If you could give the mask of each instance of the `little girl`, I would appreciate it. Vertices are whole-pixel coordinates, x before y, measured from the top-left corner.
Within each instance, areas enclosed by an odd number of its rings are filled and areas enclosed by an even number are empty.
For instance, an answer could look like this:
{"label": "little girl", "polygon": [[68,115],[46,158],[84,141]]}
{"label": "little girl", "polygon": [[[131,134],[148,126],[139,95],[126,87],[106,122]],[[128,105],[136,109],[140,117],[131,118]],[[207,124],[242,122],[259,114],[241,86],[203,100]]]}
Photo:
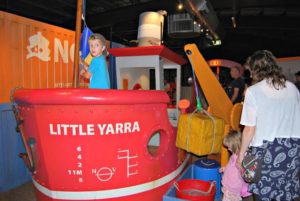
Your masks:
{"label": "little girl", "polygon": [[223,143],[231,153],[232,154],[229,160],[229,161],[225,167],[220,168],[219,172],[223,173],[222,180],[221,184],[222,182],[223,201],[241,201],[242,197],[246,197],[250,195],[252,195],[247,191],[248,185],[248,184],[244,182],[240,171],[236,166],[237,155],[239,152],[241,141],[241,132],[231,130],[225,137],[223,141]]}

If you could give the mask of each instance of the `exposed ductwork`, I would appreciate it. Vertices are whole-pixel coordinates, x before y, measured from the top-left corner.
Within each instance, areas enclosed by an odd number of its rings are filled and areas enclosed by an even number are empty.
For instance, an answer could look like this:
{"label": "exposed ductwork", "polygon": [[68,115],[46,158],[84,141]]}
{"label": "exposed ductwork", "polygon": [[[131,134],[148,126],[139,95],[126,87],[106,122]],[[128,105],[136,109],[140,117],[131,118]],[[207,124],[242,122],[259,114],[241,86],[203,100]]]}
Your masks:
{"label": "exposed ductwork", "polygon": [[190,14],[185,12],[186,13],[182,13],[170,15],[168,17],[168,33],[169,37],[178,38],[191,38],[200,36],[201,32],[201,27],[195,23],[194,24],[194,19]]}
{"label": "exposed ductwork", "polygon": [[219,40],[219,37],[215,30],[216,30],[219,24],[218,18],[217,17],[210,3],[206,0],[184,0],[184,5],[186,9],[191,15],[192,16],[194,16],[196,22],[200,24],[201,26],[202,27],[206,29],[208,34],[215,40]]}

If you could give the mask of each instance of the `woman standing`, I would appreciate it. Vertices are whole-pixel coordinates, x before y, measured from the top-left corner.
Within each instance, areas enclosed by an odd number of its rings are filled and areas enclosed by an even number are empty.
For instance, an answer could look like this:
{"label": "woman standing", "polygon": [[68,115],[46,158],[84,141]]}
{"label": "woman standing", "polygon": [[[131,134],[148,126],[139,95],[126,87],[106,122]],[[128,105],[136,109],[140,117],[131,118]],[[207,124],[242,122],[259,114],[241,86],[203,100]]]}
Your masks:
{"label": "woman standing", "polygon": [[241,120],[241,124],[245,126],[243,132],[241,148],[239,154],[236,165],[241,169],[241,164],[246,152],[256,156],[262,158],[263,162],[261,173],[261,178],[258,182],[250,184],[248,190],[255,195],[256,200],[271,201],[271,200],[282,201],[288,201],[295,200],[299,195],[299,191],[300,137],[300,97],[299,92],[293,83],[286,80],[272,53],[266,50],[256,51],[247,61],[247,64],[255,84],[249,87],[246,92]]}

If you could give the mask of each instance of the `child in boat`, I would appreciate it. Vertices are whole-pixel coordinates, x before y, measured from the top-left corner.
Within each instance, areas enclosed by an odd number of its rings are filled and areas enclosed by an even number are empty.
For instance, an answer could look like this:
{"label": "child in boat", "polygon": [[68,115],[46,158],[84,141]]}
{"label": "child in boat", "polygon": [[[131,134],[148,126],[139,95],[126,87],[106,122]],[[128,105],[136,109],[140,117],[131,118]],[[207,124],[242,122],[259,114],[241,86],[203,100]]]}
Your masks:
{"label": "child in boat", "polygon": [[89,45],[90,53],[93,57],[89,66],[85,65],[84,66],[82,70],[80,71],[80,75],[87,79],[91,79],[90,80],[89,88],[106,89],[110,89],[110,84],[108,70],[106,65],[106,61],[105,59],[107,52],[105,45],[105,39],[101,34],[95,33],[90,36],[88,40]]}
{"label": "child in boat", "polygon": [[241,133],[237,131],[231,130],[225,137],[223,141],[224,146],[227,147],[228,151],[231,152],[231,156],[229,160],[229,161],[225,167],[220,168],[219,173],[223,173],[221,182],[222,184],[223,201],[241,201],[242,197],[246,197],[252,194],[247,191],[248,185],[248,184],[244,182],[240,171],[236,166],[236,162],[240,147],[241,143]]}

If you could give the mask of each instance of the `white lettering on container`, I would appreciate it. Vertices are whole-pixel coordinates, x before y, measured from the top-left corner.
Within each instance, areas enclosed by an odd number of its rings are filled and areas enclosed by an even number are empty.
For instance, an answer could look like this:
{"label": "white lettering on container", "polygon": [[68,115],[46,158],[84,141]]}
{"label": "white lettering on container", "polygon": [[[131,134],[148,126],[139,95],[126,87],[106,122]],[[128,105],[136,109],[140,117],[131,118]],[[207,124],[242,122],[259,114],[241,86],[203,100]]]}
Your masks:
{"label": "white lettering on container", "polygon": [[54,61],[57,62],[58,62],[59,58],[58,59],[58,54],[59,52],[61,56],[64,63],[68,63],[68,41],[64,40],[63,43],[64,41],[64,46],[63,48],[61,42],[58,38],[54,38]]}

